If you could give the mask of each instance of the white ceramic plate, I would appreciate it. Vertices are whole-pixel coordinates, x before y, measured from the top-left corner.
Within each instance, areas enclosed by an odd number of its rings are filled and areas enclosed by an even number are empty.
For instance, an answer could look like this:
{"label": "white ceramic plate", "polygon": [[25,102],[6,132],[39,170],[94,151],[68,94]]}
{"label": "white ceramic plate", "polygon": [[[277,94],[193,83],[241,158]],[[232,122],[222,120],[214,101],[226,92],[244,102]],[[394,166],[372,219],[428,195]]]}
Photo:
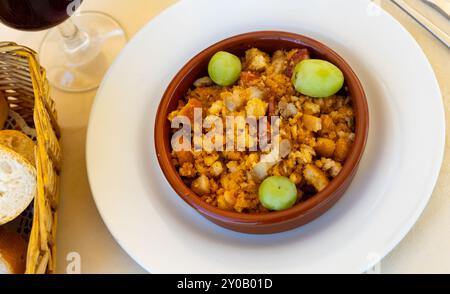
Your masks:
{"label": "white ceramic plate", "polygon": [[[266,273],[363,272],[392,250],[415,223],[431,195],[442,162],[444,141],[444,114],[439,87],[426,57],[411,36],[391,17],[365,0],[330,0],[298,1],[242,0],[232,4],[228,1],[188,0],[176,4],[154,19],[132,40],[111,69],[98,93],[90,120],[87,145],[87,163],[90,183],[97,206],[107,226],[118,242],[134,259],[152,273]],[[330,46],[349,62],[361,80],[368,98],[370,113],[370,129],[367,147],[355,179],[343,198],[326,214],[306,226],[284,233],[262,236],[241,234],[222,229],[201,217],[175,194],[164,178],[156,159],[153,138],[154,117],[160,98],[172,77],[192,56],[213,43],[230,36],[254,30],[282,30],[308,35]]]}

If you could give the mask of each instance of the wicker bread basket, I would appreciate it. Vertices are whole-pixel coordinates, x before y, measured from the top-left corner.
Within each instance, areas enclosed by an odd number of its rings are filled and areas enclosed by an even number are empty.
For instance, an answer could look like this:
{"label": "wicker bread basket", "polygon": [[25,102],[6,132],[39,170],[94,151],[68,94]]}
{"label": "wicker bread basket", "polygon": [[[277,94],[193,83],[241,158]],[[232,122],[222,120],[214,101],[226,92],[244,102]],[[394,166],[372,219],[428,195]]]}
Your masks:
{"label": "wicker bread basket", "polygon": [[55,243],[59,192],[58,184],[61,165],[61,151],[59,143],[60,132],[57,123],[57,118],[54,103],[49,94],[49,89],[45,71],[38,63],[37,54],[32,50],[14,43],[0,42],[0,90],[6,98],[9,105],[9,117],[5,128],[20,130],[36,141],[35,155],[36,159],[37,189],[35,200],[26,211],[15,220],[7,225],[20,233],[28,242],[28,246],[26,262],[26,273],[35,274],[54,273],[55,265],[56,247]]}

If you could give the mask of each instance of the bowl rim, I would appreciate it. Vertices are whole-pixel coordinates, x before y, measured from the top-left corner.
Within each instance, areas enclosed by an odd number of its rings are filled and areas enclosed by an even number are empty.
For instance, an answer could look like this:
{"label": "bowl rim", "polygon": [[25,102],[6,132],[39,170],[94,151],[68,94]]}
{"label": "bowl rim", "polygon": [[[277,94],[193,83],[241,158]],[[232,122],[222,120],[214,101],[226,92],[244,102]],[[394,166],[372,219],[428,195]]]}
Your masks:
{"label": "bowl rim", "polygon": [[[155,121],[154,141],[158,162],[165,177],[172,189],[188,204],[205,216],[224,222],[232,222],[236,224],[271,224],[289,221],[298,217],[316,213],[333,200],[333,193],[346,190],[348,178],[354,175],[364,151],[368,135],[369,125],[369,116],[367,100],[362,84],[348,63],[332,49],[320,42],[304,35],[282,31],[254,31],[233,36],[217,42],[198,53],[185,64],[175,75],[166,89],[159,104]],[[355,138],[346,160],[339,174],[329,182],[326,188],[305,201],[299,203],[288,209],[280,211],[273,211],[266,213],[242,213],[224,210],[207,203],[186,186],[179,175],[170,158],[171,150],[166,150],[166,144],[158,138],[164,138],[163,127],[167,119],[167,111],[171,98],[183,79],[200,60],[208,53],[220,51],[223,47],[244,42],[249,39],[272,40],[282,40],[296,43],[300,46],[306,46],[311,47],[320,52],[324,52],[340,63],[339,67],[354,85],[355,93],[352,93],[353,108],[355,112]],[[348,86],[348,79],[344,85]]]}

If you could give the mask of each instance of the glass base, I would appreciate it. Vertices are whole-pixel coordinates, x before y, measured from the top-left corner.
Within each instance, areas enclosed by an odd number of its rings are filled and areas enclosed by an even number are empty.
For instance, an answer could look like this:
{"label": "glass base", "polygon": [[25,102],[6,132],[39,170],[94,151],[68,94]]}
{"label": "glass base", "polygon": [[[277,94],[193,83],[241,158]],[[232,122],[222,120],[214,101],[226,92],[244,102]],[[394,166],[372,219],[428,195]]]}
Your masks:
{"label": "glass base", "polygon": [[43,41],[40,50],[40,62],[47,72],[47,77],[51,85],[63,91],[76,92],[80,92],[92,90],[98,87],[111,64],[127,42],[127,38],[125,33],[120,24],[110,16],[99,12],[82,12],[71,17],[71,19],[86,39],[85,44],[75,52],[68,51],[66,47],[60,31],[56,28],[49,31]]}

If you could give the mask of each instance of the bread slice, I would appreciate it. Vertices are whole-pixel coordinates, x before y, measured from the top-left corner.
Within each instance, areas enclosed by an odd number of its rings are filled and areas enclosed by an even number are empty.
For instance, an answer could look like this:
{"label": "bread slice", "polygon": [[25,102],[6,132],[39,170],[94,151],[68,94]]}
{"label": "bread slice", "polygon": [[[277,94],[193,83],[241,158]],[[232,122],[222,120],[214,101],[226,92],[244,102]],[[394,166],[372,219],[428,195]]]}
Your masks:
{"label": "bread slice", "polygon": [[3,129],[8,117],[9,107],[5,97],[2,91],[0,91],[0,129]]}
{"label": "bread slice", "polygon": [[0,225],[9,222],[15,218],[26,209],[33,199],[35,197],[37,181],[35,168],[21,155],[9,148],[2,145],[0,145]]}
{"label": "bread slice", "polygon": [[35,155],[34,151],[35,147],[35,143],[27,136],[21,132],[16,130],[2,130],[0,133],[0,144],[10,148],[18,153],[27,159],[29,163],[35,166]]}
{"label": "bread slice", "polygon": [[8,231],[4,228],[0,226],[0,274],[22,274],[25,272],[26,256],[27,244],[23,238],[17,233]]}

